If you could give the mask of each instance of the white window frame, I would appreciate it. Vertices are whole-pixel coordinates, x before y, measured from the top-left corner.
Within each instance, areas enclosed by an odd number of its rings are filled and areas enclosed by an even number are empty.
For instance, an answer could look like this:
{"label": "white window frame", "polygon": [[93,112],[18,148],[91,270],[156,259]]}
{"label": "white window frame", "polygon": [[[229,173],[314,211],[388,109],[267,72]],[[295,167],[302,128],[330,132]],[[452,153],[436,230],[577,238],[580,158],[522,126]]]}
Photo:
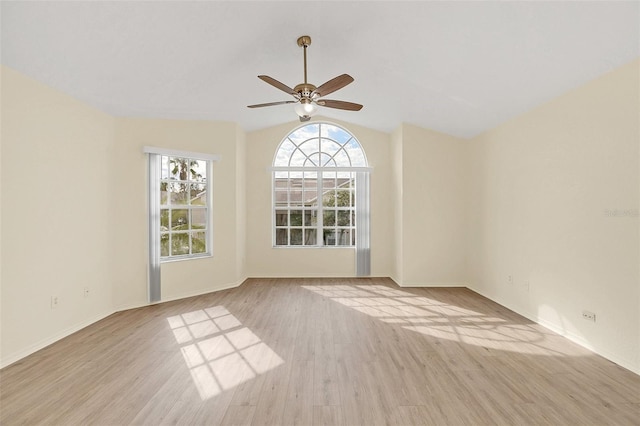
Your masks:
{"label": "white window frame", "polygon": [[[148,296],[149,302],[153,303],[161,301],[161,263],[182,260],[189,260],[213,256],[213,177],[213,162],[219,161],[220,157],[216,155],[175,150],[150,146],[143,146],[143,152],[148,155],[148,192],[147,200],[148,222]],[[207,221],[206,243],[207,247],[206,254],[191,255],[161,259],[160,254],[161,249],[160,244],[160,208],[161,156],[200,160],[207,162],[207,211],[206,215]]]}
{"label": "white window frame", "polygon": [[[333,165],[318,166],[307,156],[304,162],[305,166],[296,167],[286,166],[272,166],[272,248],[356,248],[358,244],[360,222],[368,221],[368,207],[366,208],[367,218],[358,215],[358,198],[362,201],[363,197],[357,197],[358,190],[357,177],[358,173],[368,173],[372,170],[366,166],[367,162],[365,152],[357,138],[350,132],[341,126],[326,122],[315,122],[299,126],[289,133],[278,146],[274,159],[275,164],[282,145],[286,140],[297,146],[289,158],[289,165],[295,152],[302,151],[299,147],[305,143],[296,144],[290,137],[297,131],[305,127],[314,125],[318,125],[318,134],[307,140],[320,139],[319,147],[324,139],[331,140],[330,137],[322,136],[322,125],[336,127],[351,137],[346,142],[339,144],[343,147],[332,155],[327,153],[327,157]],[[314,209],[317,213],[316,225],[307,227],[304,223],[304,211],[309,210],[302,206],[296,207],[289,205],[285,207],[277,205],[276,192],[276,178],[277,172],[312,172],[317,174],[316,191],[318,202]],[[350,173],[349,181],[354,183],[350,186],[351,196],[351,205],[347,207],[324,207],[322,202],[323,196],[323,173]],[[350,225],[346,227],[338,227],[336,218],[333,228],[336,232],[340,229],[350,229],[349,245],[325,245],[324,234],[325,229],[323,219],[325,210],[350,210]],[[345,147],[351,140],[355,141],[361,153],[365,166],[337,166],[335,158],[340,151],[345,152],[350,165],[352,161]],[[277,210],[286,210],[289,218],[291,211],[299,210],[303,212],[302,222],[301,226],[291,225],[290,218],[285,226],[277,225]],[[291,245],[291,229],[298,229],[302,228],[302,245]],[[310,228],[316,228],[316,243],[312,245],[305,245],[305,231]],[[277,229],[288,229],[288,245],[277,244]],[[320,146],[320,154],[324,153]],[[368,195],[365,200],[368,204]],[[365,232],[368,232],[368,224]]]}
{"label": "white window frame", "polygon": [[[213,244],[211,228],[212,224],[212,191],[211,178],[213,169],[211,161],[201,158],[193,156],[185,156],[167,155],[165,154],[160,156],[162,165],[162,158],[167,158],[168,161],[173,158],[183,159],[189,162],[194,161],[200,161],[205,162],[206,178],[204,182],[191,180],[191,176],[188,173],[186,181],[159,177],[160,186],[163,183],[182,183],[186,185],[195,184],[204,184],[206,193],[206,201],[203,205],[181,204],[174,207],[171,203],[163,204],[160,201],[160,212],[167,209],[170,213],[169,218],[173,210],[187,210],[189,219],[188,222],[189,228],[184,231],[174,231],[170,229],[167,231],[160,231],[160,236],[165,235],[169,235],[169,250],[171,250],[173,236],[177,234],[187,234],[189,241],[189,253],[164,256],[160,255],[160,261],[161,263],[212,256],[212,248]],[[200,253],[192,253],[193,235],[196,232],[202,232],[202,230],[195,230],[190,227],[193,225],[192,214],[193,210],[203,210],[205,219],[205,251]],[[167,200],[170,201],[170,196],[167,196]]]}

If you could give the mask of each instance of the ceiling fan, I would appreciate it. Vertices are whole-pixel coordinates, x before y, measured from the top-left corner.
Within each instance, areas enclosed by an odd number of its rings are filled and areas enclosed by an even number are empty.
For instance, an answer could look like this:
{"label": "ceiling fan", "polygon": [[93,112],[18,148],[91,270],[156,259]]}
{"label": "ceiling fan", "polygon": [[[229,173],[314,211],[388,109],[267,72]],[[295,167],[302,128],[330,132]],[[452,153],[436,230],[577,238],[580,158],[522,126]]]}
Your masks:
{"label": "ceiling fan", "polygon": [[304,83],[298,84],[293,89],[271,77],[264,75],[259,75],[258,78],[275,87],[293,96],[295,100],[282,101],[250,105],[247,108],[256,108],[286,104],[297,104],[295,107],[296,112],[299,116],[301,122],[309,121],[311,116],[315,113],[317,109],[316,105],[332,108],[353,111],[359,111],[364,106],[356,103],[337,100],[319,99],[342,88],[354,81],[352,77],[347,74],[343,74],[332,79],[317,87],[307,82],[307,58],[306,54],[307,48],[311,43],[311,38],[308,36],[302,36],[297,39],[298,46],[302,47],[304,52]]}

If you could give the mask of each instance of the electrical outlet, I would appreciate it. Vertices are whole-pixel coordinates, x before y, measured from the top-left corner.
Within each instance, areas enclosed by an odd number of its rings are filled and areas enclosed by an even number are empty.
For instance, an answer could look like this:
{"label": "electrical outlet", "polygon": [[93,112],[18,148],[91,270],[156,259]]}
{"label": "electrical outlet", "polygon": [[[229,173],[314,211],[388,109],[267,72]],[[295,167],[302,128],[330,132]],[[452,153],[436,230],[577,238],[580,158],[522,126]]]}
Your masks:
{"label": "electrical outlet", "polygon": [[587,320],[591,321],[596,322],[596,314],[592,312],[584,310],[582,313],[582,317]]}
{"label": "electrical outlet", "polygon": [[57,296],[51,296],[51,309],[56,309],[59,303],[59,300]]}
{"label": "electrical outlet", "polygon": [[90,294],[90,290],[89,287],[84,287],[84,297],[87,298],[88,298]]}

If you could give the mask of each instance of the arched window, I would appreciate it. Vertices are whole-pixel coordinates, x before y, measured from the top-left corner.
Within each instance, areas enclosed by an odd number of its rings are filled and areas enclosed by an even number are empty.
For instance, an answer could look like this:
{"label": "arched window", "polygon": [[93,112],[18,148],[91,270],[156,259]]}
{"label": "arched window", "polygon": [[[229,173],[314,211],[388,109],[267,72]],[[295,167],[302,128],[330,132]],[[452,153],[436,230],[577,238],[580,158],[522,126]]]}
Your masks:
{"label": "arched window", "polygon": [[356,246],[356,235],[359,231],[356,190],[356,173],[368,170],[366,156],[358,140],[349,132],[343,128],[329,123],[310,123],[296,129],[283,139],[276,152],[273,163],[273,201],[274,223],[273,246]]}

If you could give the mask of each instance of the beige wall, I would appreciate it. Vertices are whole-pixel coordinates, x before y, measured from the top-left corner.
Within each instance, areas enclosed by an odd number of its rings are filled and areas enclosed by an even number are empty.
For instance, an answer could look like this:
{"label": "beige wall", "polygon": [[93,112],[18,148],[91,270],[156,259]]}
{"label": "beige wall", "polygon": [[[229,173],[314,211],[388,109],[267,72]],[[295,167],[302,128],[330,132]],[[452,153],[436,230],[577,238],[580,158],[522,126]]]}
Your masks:
{"label": "beige wall", "polygon": [[[640,262],[638,213],[640,151],[638,65],[636,61],[468,142],[403,123],[390,135],[337,121],[357,137],[365,149],[372,171],[372,276],[391,276],[401,285],[465,285],[572,338],[636,372],[640,372]],[[163,301],[237,285],[247,276],[354,276],[354,249],[274,249],[271,245],[271,166],[275,150],[283,137],[300,124],[295,122],[245,134],[236,123],[113,118],[4,67],[2,71],[1,219],[1,365],[5,365],[115,310],[147,304],[146,159],[141,147],[147,145],[221,155],[221,161],[214,166],[214,257],[162,264]],[[583,308],[597,313],[596,324],[580,318]],[[59,296],[59,308],[50,309],[50,296]],[[84,286],[90,287],[90,297],[83,298]]]}
{"label": "beige wall", "polygon": [[[249,276],[256,277],[342,277],[355,275],[355,250],[351,248],[272,248],[272,217],[271,174],[270,170],[276,150],[283,138],[300,125],[299,121],[249,133],[247,139],[247,234],[249,239],[247,246],[247,266]],[[356,137],[363,147],[372,170],[371,179],[371,262],[373,276],[390,276],[393,256],[392,189],[390,179],[391,167],[389,159],[389,135],[361,127],[331,120],[331,122],[344,127]],[[313,121],[321,121],[323,117],[318,117]]]}
{"label": "beige wall", "polygon": [[[1,324],[0,365],[6,365],[112,312],[110,241],[110,208],[111,162],[113,151],[114,119],[109,116],[3,66],[1,75],[2,97],[2,152],[1,175],[2,217]],[[58,296],[57,309],[51,309],[51,296]],[[89,297],[84,297],[84,287],[89,287]]]}
{"label": "beige wall", "polygon": [[169,300],[238,285],[244,277],[238,275],[242,270],[238,256],[238,245],[242,246],[243,242],[237,239],[238,233],[242,234],[243,224],[243,197],[236,187],[238,178],[242,178],[243,173],[237,157],[243,155],[242,132],[235,123],[225,122],[137,119],[122,118],[116,121],[116,174],[114,199],[119,207],[113,214],[115,223],[113,260],[118,266],[114,283],[114,299],[116,310],[147,304],[147,242],[146,183],[147,157],[142,150],[145,145],[217,155],[222,159],[213,165],[213,232],[214,236],[213,257],[164,263],[161,267],[162,281],[162,300]]}
{"label": "beige wall", "polygon": [[403,123],[393,136],[394,151],[393,155],[396,208],[396,229],[398,233],[396,252],[397,283],[402,286],[466,286],[466,189],[467,181],[466,156],[467,142],[451,136]]}
{"label": "beige wall", "polygon": [[[628,368],[640,373],[639,344],[640,313],[639,294],[639,227],[638,223],[639,191],[639,66],[635,61],[471,140],[469,144],[471,173],[469,214],[470,236],[469,244],[471,287],[502,304],[563,333]],[[581,318],[582,310],[595,311],[597,320],[594,324]],[[626,214],[614,217],[609,213],[617,210]]]}
{"label": "beige wall", "polygon": [[403,182],[403,131],[404,125],[401,124],[391,135],[390,157],[392,169],[392,175],[391,179],[392,189],[392,198],[393,206],[392,210],[393,226],[393,256],[391,273],[390,277],[398,284],[402,284],[403,280]]}

